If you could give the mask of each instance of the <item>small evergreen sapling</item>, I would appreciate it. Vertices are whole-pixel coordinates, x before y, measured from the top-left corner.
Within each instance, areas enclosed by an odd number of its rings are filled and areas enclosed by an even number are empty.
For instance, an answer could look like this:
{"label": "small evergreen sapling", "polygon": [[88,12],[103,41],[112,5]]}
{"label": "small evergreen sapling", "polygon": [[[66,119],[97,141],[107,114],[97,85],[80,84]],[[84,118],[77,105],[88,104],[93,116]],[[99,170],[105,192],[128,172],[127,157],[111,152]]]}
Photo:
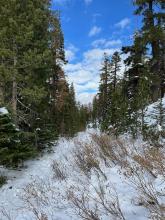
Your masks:
{"label": "small evergreen sapling", "polygon": [[33,156],[36,152],[35,148],[31,146],[27,140],[26,133],[19,131],[16,127],[10,115],[7,111],[3,112],[1,107],[0,109],[0,164],[2,165],[16,167],[20,164],[22,164],[24,160],[29,158]]}

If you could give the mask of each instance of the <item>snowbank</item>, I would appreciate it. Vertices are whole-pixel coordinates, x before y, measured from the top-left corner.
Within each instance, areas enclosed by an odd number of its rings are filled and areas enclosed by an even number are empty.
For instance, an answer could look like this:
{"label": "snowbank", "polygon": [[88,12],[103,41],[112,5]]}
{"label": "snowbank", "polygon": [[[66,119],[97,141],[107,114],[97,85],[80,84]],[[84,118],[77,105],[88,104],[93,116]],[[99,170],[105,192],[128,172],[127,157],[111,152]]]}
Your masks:
{"label": "snowbank", "polygon": [[[158,100],[158,101],[150,105],[146,108],[145,119],[145,123],[146,121],[147,125],[152,126],[156,126],[157,124],[157,120],[159,113],[157,108],[159,104],[160,100]],[[165,96],[162,100],[162,108],[165,112]]]}

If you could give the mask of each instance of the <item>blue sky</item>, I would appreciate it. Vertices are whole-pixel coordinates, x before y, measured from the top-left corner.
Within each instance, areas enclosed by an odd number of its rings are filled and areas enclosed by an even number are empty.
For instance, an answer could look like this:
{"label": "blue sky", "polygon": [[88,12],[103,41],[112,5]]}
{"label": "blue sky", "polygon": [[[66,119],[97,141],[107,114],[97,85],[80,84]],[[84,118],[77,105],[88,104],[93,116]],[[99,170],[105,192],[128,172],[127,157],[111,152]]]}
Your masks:
{"label": "blue sky", "polygon": [[97,91],[99,83],[99,72],[100,66],[104,52],[107,52],[110,56],[115,51],[120,49],[122,45],[127,45],[131,44],[134,31],[137,30],[141,19],[133,15],[134,8],[131,0],[53,0],[52,7],[61,11],[61,16],[62,28],[64,33],[66,54],[69,63],[66,65],[65,69],[69,82],[74,82],[77,100],[82,103],[86,103],[90,102]]}

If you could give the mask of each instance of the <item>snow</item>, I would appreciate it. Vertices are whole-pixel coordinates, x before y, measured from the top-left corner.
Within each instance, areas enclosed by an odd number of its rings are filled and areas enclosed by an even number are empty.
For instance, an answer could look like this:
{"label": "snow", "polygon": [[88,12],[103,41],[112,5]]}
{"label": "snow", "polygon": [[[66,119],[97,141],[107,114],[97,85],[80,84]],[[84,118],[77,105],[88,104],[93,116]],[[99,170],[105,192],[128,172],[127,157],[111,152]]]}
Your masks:
{"label": "snow", "polygon": [[[159,113],[157,109],[156,108],[159,104],[160,100],[156,101],[158,102],[153,103],[146,108],[145,118],[145,122],[150,126],[156,126],[158,122],[157,123],[157,119],[156,117]],[[165,95],[164,98],[162,100],[162,107],[164,110],[165,112]]]}
{"label": "snow", "polygon": [[[107,201],[112,198],[107,195],[111,195],[114,200],[116,199],[115,194],[117,192],[122,211],[127,220],[146,220],[148,215],[147,211],[144,207],[136,205],[137,190],[129,185],[127,178],[122,174],[120,166],[106,166],[101,159],[100,162],[100,166],[107,179],[103,176],[99,175],[93,170],[89,179],[75,166],[73,153],[77,148],[79,142],[86,141],[89,143],[91,140],[90,134],[95,130],[90,130],[87,132],[79,133],[77,137],[69,140],[64,138],[60,139],[53,149],[53,153],[44,155],[43,157],[35,160],[26,162],[26,167],[28,168],[19,171],[7,170],[1,167],[1,172],[7,175],[9,179],[7,184],[0,189],[0,210],[3,212],[9,213],[12,218],[10,219],[19,220],[28,219],[26,220],[36,219],[32,211],[32,207],[28,206],[25,201],[28,197],[26,193],[27,189],[32,190],[38,200],[37,203],[33,197],[31,203],[37,208],[38,212],[47,215],[48,219],[59,220],[70,220],[74,219],[77,220],[82,219],[76,215],[75,210],[72,206],[69,201],[66,200],[66,190],[74,189],[75,194],[80,195],[82,190],[86,190],[90,192],[94,199],[91,202],[91,206],[95,207],[95,201],[97,198],[97,194],[95,189],[99,189],[99,183],[101,182],[103,188],[104,188]],[[53,161],[58,162],[63,169],[66,177],[63,180],[53,177],[52,165]],[[106,220],[110,219],[106,214],[103,214],[101,219]],[[0,219],[3,220],[8,219],[0,212]],[[140,140],[135,144],[139,145]],[[156,184],[160,184],[158,180]],[[42,198],[40,202],[40,198]]]}
{"label": "snow", "polygon": [[0,110],[0,114],[3,115],[4,115],[9,113],[7,109],[5,107],[1,107]]}
{"label": "snow", "polygon": [[40,131],[41,129],[40,128],[36,128],[36,131]]}
{"label": "snow", "polygon": [[[9,219],[18,220],[24,220],[41,219],[48,220],[43,216],[47,216],[49,220],[79,220],[81,219],[78,213],[80,214],[73,203],[73,196],[83,199],[87,202],[87,207],[97,212],[101,220],[119,220],[120,218],[113,216],[109,217],[106,211],[102,212],[101,213],[102,207],[99,201],[100,189],[107,204],[111,205],[115,203],[119,205],[126,220],[145,220],[150,219],[148,210],[144,206],[140,205],[139,196],[143,197],[143,192],[139,192],[135,184],[131,184],[136,180],[138,181],[137,176],[129,176],[130,169],[129,171],[122,165],[115,163],[109,163],[100,156],[100,152],[96,147],[94,150],[94,157],[98,163],[101,171],[94,167],[89,174],[85,175],[75,162],[75,152],[79,152],[80,157],[83,149],[81,143],[93,144],[91,134],[99,134],[99,130],[89,129],[85,132],[80,132],[77,137],[70,139],[60,138],[58,143],[54,144],[52,153],[47,153],[42,157],[26,162],[25,167],[21,170],[11,170],[1,167],[0,168],[0,173],[8,177],[8,182],[0,190],[0,220],[5,220]],[[143,155],[146,143],[145,144],[140,136],[137,140],[133,140],[128,135],[121,138],[131,156],[136,155],[137,149],[141,149],[138,151]],[[157,179],[145,171],[144,170],[143,181],[150,182],[151,180],[155,190],[163,193],[165,186],[165,182],[161,175],[156,173]],[[156,124],[155,117],[155,107],[157,103],[154,103],[147,108],[146,121],[151,125]],[[127,156],[124,161],[138,167],[137,163]],[[113,142],[116,149],[116,154],[121,153],[117,151],[120,142]],[[165,198],[160,196],[158,200],[161,204],[165,204]],[[0,112],[7,112],[6,108],[1,108]],[[164,97],[163,102],[165,108],[165,99]],[[157,127],[160,131],[163,128]]]}

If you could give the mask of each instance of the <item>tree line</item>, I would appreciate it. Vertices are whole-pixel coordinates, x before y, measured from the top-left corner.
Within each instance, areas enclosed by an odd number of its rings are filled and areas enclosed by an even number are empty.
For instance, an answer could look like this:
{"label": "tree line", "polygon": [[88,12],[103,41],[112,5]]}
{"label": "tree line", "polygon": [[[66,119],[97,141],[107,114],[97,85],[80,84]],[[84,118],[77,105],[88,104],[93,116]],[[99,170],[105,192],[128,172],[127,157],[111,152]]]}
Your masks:
{"label": "tree line", "polygon": [[0,2],[0,107],[6,107],[10,114],[5,114],[0,110],[0,164],[17,166],[23,160],[35,155],[47,146],[60,135],[72,136],[78,131],[85,129],[88,116],[88,111],[86,107],[77,103],[75,99],[75,93],[73,84],[69,85],[66,78],[63,68],[67,61],[65,57],[64,42],[64,37],[61,26],[60,17],[60,13],[51,9],[51,0],[8,0]]}
{"label": "tree line", "polygon": [[[153,102],[159,100],[157,107],[157,123],[161,128],[161,132],[165,127],[165,109],[163,108],[162,99],[164,97],[165,89],[165,15],[164,11],[165,7],[165,2],[162,0],[135,0],[134,3],[135,9],[134,14],[142,18],[141,28],[135,32],[132,46],[126,46],[122,47],[121,52],[117,51],[110,58],[106,53],[104,56],[100,73],[100,81],[99,90],[93,101],[93,108],[92,117],[94,122],[100,124],[103,131],[112,131],[117,135],[126,132],[132,133],[135,138],[139,132],[148,137],[154,136],[151,128],[145,121],[146,106]],[[124,59],[125,71],[121,73],[121,56],[127,57]]]}

